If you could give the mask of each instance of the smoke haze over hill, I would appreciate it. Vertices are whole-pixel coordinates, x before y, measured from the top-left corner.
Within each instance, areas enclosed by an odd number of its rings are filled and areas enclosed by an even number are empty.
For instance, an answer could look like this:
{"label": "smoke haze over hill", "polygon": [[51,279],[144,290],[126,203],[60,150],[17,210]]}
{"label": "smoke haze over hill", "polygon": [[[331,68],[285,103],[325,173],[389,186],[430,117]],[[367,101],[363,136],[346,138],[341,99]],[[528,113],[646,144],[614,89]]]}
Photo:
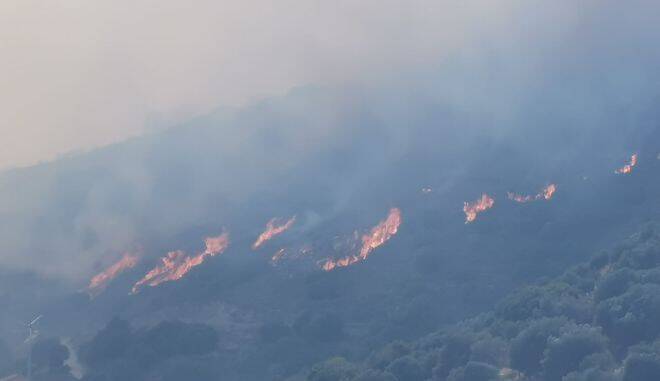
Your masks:
{"label": "smoke haze over hill", "polygon": [[[11,59],[0,64],[6,83],[0,90],[0,133],[6,136],[0,158],[0,228],[0,303],[9,307],[0,318],[0,357],[7,346],[7,364],[0,362],[0,379],[8,368],[21,374],[25,368],[24,332],[15,333],[16,323],[44,314],[42,340],[35,343],[41,374],[69,374],[63,359],[73,350],[84,366],[85,381],[122,380],[216,379],[220,373],[229,380],[360,380],[357,368],[400,381],[469,379],[469,372],[509,369],[504,377],[526,373],[506,358],[451,361],[452,369],[433,362],[445,355],[423,348],[421,337],[491,309],[508,294],[529,283],[559,275],[603,249],[618,253],[616,243],[643,229],[659,215],[660,90],[659,5],[649,2],[585,1],[445,1],[287,2],[276,5],[259,1],[238,4],[204,1],[191,6],[171,0],[131,4],[66,2],[1,4],[0,30],[10,36],[0,47]],[[631,356],[601,342],[601,334],[562,320],[561,326],[581,337],[597,337],[598,354],[616,357],[602,363],[623,367],[643,349],[626,347]],[[401,377],[413,361],[425,361],[424,376]],[[382,348],[410,351],[385,360],[374,359]],[[530,381],[561,379],[534,369]],[[655,248],[631,256],[636,262],[654,258]],[[497,344],[509,349],[514,338],[501,332]],[[588,276],[597,284],[602,266],[590,268]],[[624,261],[612,253],[607,262],[626,269]],[[313,378],[327,371],[340,378]],[[571,283],[589,298],[590,290]],[[430,363],[442,368],[432,376]],[[611,368],[598,370],[618,378]]]}

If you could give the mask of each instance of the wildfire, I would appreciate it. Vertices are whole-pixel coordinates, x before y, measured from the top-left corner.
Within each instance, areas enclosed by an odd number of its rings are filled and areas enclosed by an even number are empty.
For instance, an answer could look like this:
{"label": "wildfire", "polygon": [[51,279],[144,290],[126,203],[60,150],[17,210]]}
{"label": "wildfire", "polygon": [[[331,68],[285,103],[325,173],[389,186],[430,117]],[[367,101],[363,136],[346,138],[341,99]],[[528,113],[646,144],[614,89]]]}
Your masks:
{"label": "wildfire", "polygon": [[150,271],[140,280],[136,283],[132,289],[133,294],[137,293],[142,286],[146,285],[153,287],[165,282],[179,280],[193,268],[203,263],[207,257],[211,257],[221,253],[229,246],[229,234],[225,232],[218,236],[206,238],[205,243],[206,248],[203,252],[199,253],[192,257],[180,250],[169,252],[165,257],[161,258],[161,263]]}
{"label": "wildfire", "polygon": [[92,278],[87,288],[88,293],[93,297],[96,296],[106,289],[110,282],[121,273],[135,266],[138,262],[138,258],[136,255],[125,253],[121,259]]}
{"label": "wildfire", "polygon": [[555,184],[549,184],[543,191],[543,198],[547,200],[550,200],[553,196],[556,191],[557,187]]}
{"label": "wildfire", "polygon": [[615,171],[616,174],[627,174],[631,172],[633,167],[636,166],[638,157],[636,153],[631,156],[631,158],[629,164],[627,164],[620,168]]}
{"label": "wildfire", "polygon": [[481,198],[471,203],[464,202],[463,210],[466,216],[466,224],[474,221],[478,214],[493,207],[494,203],[494,199],[486,194],[482,194]]}
{"label": "wildfire", "polygon": [[279,225],[276,225],[277,221],[276,217],[272,219],[266,224],[266,231],[262,232],[252,246],[253,249],[256,249],[262,245],[262,244],[276,236],[282,233],[288,229],[294,224],[296,217],[294,216],[283,224]]}
{"label": "wildfire", "polygon": [[538,199],[534,196],[528,195],[524,195],[515,194],[511,192],[508,192],[507,195],[509,200],[515,201],[521,203],[526,203]]}
{"label": "wildfire", "polygon": [[550,184],[544,188],[541,192],[535,195],[521,195],[510,192],[508,192],[508,198],[513,201],[521,203],[526,203],[528,202],[542,199],[549,200],[551,199],[556,191],[557,187],[555,184]]}
{"label": "wildfire", "polygon": [[398,232],[402,220],[399,208],[392,208],[389,213],[387,218],[370,230],[369,234],[362,235],[362,246],[358,254],[348,256],[336,260],[328,258],[322,266],[322,270],[330,271],[337,267],[346,267],[358,262],[366,260],[372,251],[383,244]]}

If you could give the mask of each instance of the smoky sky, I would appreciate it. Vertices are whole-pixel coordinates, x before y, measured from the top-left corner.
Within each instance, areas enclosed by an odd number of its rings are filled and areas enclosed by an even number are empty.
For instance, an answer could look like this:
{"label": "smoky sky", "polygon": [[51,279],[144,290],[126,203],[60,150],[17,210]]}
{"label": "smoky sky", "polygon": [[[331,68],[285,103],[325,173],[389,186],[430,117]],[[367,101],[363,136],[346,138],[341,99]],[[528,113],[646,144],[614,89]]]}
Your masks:
{"label": "smoky sky", "polygon": [[[17,2],[0,4],[3,60],[0,65],[4,85],[0,87],[2,144],[0,168],[28,164],[74,150],[84,150],[150,132],[144,137],[25,170],[7,171],[0,179],[0,263],[11,268],[30,269],[50,276],[83,279],[118,257],[119,253],[142,245],[151,258],[191,241],[189,252],[206,236],[230,228],[233,242],[251,241],[270,217],[298,215],[305,230],[355,209],[362,212],[367,227],[411,189],[429,186],[455,192],[459,184],[477,177],[535,191],[582,160],[610,172],[634,150],[649,146],[658,95],[658,6],[650,2],[556,1],[474,1],[260,2],[196,2],[194,6],[175,1],[103,2]],[[476,199],[484,189],[462,188],[450,201],[451,215],[462,225],[461,205],[465,199]],[[392,192],[374,190],[376,184]]]}
{"label": "smoky sky", "polygon": [[193,3],[175,0],[126,2],[104,1],[46,1],[5,1],[0,7],[0,51],[3,58],[0,68],[2,113],[0,117],[1,150],[0,168],[28,165],[66,153],[86,150],[182,122],[220,106],[239,106],[251,101],[284,93],[295,86],[311,84],[333,84],[371,80],[435,61],[470,40],[487,24],[500,23],[508,14],[513,2],[461,1],[338,1],[334,2],[289,0],[275,3],[268,1],[197,1]]}

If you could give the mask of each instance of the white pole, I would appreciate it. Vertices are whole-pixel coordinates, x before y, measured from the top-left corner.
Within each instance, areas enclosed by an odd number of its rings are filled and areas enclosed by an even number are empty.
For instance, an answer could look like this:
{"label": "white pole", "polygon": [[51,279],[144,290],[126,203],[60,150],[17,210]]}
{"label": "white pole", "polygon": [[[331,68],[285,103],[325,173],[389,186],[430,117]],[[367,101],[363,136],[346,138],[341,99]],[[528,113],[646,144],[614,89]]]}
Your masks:
{"label": "white pole", "polygon": [[31,381],[31,377],[32,357],[32,343],[30,342],[28,350],[27,369],[27,381]]}

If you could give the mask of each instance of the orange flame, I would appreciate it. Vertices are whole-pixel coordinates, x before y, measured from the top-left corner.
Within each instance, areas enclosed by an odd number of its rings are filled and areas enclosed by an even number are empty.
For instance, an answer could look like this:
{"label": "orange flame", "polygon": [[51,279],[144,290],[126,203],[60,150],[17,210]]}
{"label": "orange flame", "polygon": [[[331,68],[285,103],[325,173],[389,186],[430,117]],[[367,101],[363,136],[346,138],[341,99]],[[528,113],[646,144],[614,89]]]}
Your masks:
{"label": "orange flame", "polygon": [[256,249],[261,246],[265,242],[282,233],[291,227],[295,221],[296,217],[294,216],[291,218],[282,225],[276,226],[277,219],[274,218],[269,221],[266,226],[266,231],[262,232],[252,246],[253,249]]}
{"label": "orange flame", "polygon": [[125,253],[121,259],[92,278],[87,288],[88,292],[93,298],[106,289],[110,282],[121,273],[135,266],[138,262],[138,258],[136,255]]}
{"label": "orange flame", "polygon": [[627,174],[631,172],[633,167],[636,166],[638,157],[636,153],[631,156],[631,158],[629,164],[627,164],[620,168],[616,170],[615,171],[616,174]]}
{"label": "orange flame", "polygon": [[161,258],[161,264],[157,266],[150,271],[140,280],[136,283],[132,289],[133,294],[137,293],[144,284],[153,287],[165,282],[179,280],[193,268],[203,263],[207,257],[211,257],[221,253],[229,246],[229,234],[225,232],[219,236],[206,238],[205,243],[206,247],[204,251],[192,257],[187,255],[180,250],[169,252],[165,257]]}
{"label": "orange flame", "polygon": [[551,184],[544,188],[544,189],[542,193],[544,199],[549,200],[551,199],[556,191],[557,187],[555,184]]}
{"label": "orange flame", "polygon": [[507,195],[509,200],[515,201],[521,203],[526,203],[538,199],[535,197],[536,196],[515,194],[511,192],[508,192]]}
{"label": "orange flame", "polygon": [[533,196],[531,195],[521,195],[510,192],[509,191],[507,195],[510,200],[521,203],[526,203],[528,202],[542,199],[549,200],[551,199],[556,191],[557,187],[555,184],[550,184],[544,188],[541,192]]}
{"label": "orange flame", "polygon": [[328,258],[322,266],[322,270],[330,271],[337,267],[346,267],[358,262],[366,260],[372,251],[383,244],[398,232],[402,220],[399,208],[392,208],[389,213],[387,218],[371,229],[370,233],[362,236],[362,246],[358,255],[353,255],[335,260]]}
{"label": "orange flame", "polygon": [[474,221],[478,214],[493,207],[494,203],[494,199],[484,193],[481,198],[472,203],[464,202],[463,210],[466,216],[466,224]]}

